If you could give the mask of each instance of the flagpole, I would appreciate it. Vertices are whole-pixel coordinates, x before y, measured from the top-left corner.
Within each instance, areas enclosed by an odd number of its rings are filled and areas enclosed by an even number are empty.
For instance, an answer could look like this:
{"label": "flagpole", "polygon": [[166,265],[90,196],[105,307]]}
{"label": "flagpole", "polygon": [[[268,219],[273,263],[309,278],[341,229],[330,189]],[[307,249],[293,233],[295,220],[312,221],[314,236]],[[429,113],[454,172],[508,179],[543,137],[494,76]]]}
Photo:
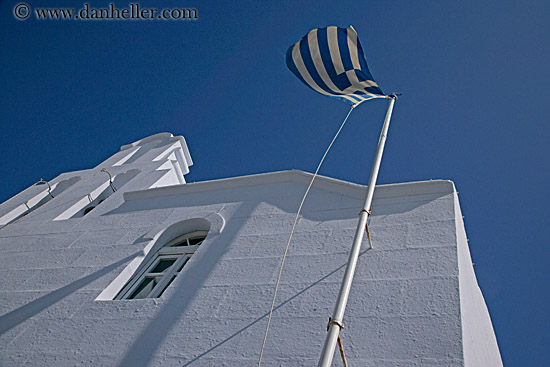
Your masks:
{"label": "flagpole", "polygon": [[330,367],[333,357],[340,330],[343,326],[343,318],[360,250],[368,218],[370,214],[372,201],[380,165],[388,131],[390,121],[396,97],[395,95],[387,96],[390,100],[378,144],[369,179],[365,201],[362,209],[360,213],[360,217],[346,268],[336,303],[331,320],[328,326],[328,330],[318,366],[321,367]]}

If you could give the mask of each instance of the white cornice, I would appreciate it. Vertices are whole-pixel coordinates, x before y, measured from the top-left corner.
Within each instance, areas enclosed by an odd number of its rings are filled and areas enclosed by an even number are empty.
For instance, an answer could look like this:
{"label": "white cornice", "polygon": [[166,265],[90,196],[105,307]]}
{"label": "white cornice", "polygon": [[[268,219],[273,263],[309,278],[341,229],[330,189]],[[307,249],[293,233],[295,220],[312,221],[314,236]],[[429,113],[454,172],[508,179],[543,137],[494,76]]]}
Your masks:
{"label": "white cornice", "polygon": [[[215,191],[235,188],[255,186],[288,182],[294,182],[307,186],[313,174],[298,170],[281,171],[207,181],[155,188],[124,193],[124,201],[129,201],[161,197],[178,196],[193,193]],[[454,183],[449,180],[432,180],[424,181],[381,185],[377,187],[376,198],[383,198],[431,194],[446,194],[455,192]],[[313,186],[314,188],[332,192],[336,192],[355,198],[364,198],[366,186],[324,176],[318,175]]]}

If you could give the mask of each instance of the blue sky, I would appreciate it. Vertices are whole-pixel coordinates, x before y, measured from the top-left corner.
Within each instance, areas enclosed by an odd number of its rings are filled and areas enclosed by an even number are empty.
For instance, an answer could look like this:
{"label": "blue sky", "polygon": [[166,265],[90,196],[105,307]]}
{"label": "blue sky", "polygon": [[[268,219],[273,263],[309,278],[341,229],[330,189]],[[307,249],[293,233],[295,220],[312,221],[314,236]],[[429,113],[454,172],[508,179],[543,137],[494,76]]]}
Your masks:
{"label": "blue sky", "polygon": [[[549,80],[550,2],[541,1],[276,1],[185,1],[141,2],[141,7],[183,7],[199,9],[198,21],[62,21],[16,20],[11,12],[18,1],[0,0],[0,119],[2,130],[0,137],[1,202],[42,178],[49,180],[63,172],[94,167],[125,144],[164,130],[185,136],[195,163],[186,180],[195,181],[289,169],[312,171],[349,108],[345,103],[319,95],[305,87],[285,68],[285,50],[313,27],[354,25],[364,46],[371,71],[384,91],[404,94],[397,101],[378,183],[389,183],[443,178],[453,180],[459,192],[476,273],[490,311],[505,366],[547,366],[549,361],[550,321],[548,199],[550,128]],[[387,101],[368,101],[354,111],[320,172],[324,175],[366,184]],[[82,7],[79,2],[26,0],[31,7]],[[108,1],[91,1],[92,6],[105,7]],[[119,7],[127,7],[129,2],[114,2]]]}

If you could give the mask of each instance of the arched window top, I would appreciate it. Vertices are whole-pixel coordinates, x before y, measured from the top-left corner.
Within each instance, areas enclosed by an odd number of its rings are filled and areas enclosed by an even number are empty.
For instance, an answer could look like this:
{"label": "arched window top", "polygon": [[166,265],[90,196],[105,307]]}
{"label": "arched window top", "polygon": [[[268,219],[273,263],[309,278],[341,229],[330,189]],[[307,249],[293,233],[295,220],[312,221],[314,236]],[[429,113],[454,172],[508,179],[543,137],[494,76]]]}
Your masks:
{"label": "arched window top", "polygon": [[[202,243],[206,236],[215,236],[221,233],[225,226],[225,220],[220,214],[212,212],[193,213],[193,217],[174,223],[161,230],[157,228],[142,236],[143,240],[147,240],[147,244],[143,250],[143,254],[136,257],[126,267],[98,296],[95,300],[112,300],[131,299],[132,294],[129,287],[139,287],[139,281],[144,278],[148,267],[162,255],[186,256],[190,257]],[[162,284],[157,283],[162,291],[147,294],[145,297],[159,297],[173,279],[166,282],[166,286],[162,289]],[[177,274],[182,270],[176,266],[169,271],[175,270]],[[139,297],[143,298],[146,293],[141,293]],[[187,262],[184,256],[181,261]],[[164,262],[161,267],[169,264]]]}
{"label": "arched window top", "polygon": [[186,247],[197,246],[201,244],[208,234],[208,231],[193,231],[195,232],[188,233],[177,237],[167,243],[162,247]]}
{"label": "arched window top", "polygon": [[156,234],[154,237],[156,243],[155,247],[159,246],[164,247],[177,240],[186,236],[190,236],[199,232],[206,236],[209,232],[212,224],[207,220],[203,218],[193,218],[182,221],[173,224]]}
{"label": "arched window top", "polygon": [[194,231],[178,236],[167,242],[163,246],[138,268],[134,274],[115,298],[116,299],[131,299],[154,298],[159,298],[167,288],[181,271],[190,258],[206,238],[208,231],[204,230]]}

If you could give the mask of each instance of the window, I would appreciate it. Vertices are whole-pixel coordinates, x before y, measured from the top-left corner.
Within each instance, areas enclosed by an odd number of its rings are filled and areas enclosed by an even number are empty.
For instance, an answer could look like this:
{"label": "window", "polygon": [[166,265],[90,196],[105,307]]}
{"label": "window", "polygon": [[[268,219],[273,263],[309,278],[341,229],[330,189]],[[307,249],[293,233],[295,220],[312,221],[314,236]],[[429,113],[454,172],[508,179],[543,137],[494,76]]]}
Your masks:
{"label": "window", "polygon": [[180,272],[190,258],[207,236],[208,231],[195,231],[178,237],[170,241],[165,245],[147,261],[138,268],[135,273],[115,298],[116,299],[130,299],[159,298],[166,289]]}

